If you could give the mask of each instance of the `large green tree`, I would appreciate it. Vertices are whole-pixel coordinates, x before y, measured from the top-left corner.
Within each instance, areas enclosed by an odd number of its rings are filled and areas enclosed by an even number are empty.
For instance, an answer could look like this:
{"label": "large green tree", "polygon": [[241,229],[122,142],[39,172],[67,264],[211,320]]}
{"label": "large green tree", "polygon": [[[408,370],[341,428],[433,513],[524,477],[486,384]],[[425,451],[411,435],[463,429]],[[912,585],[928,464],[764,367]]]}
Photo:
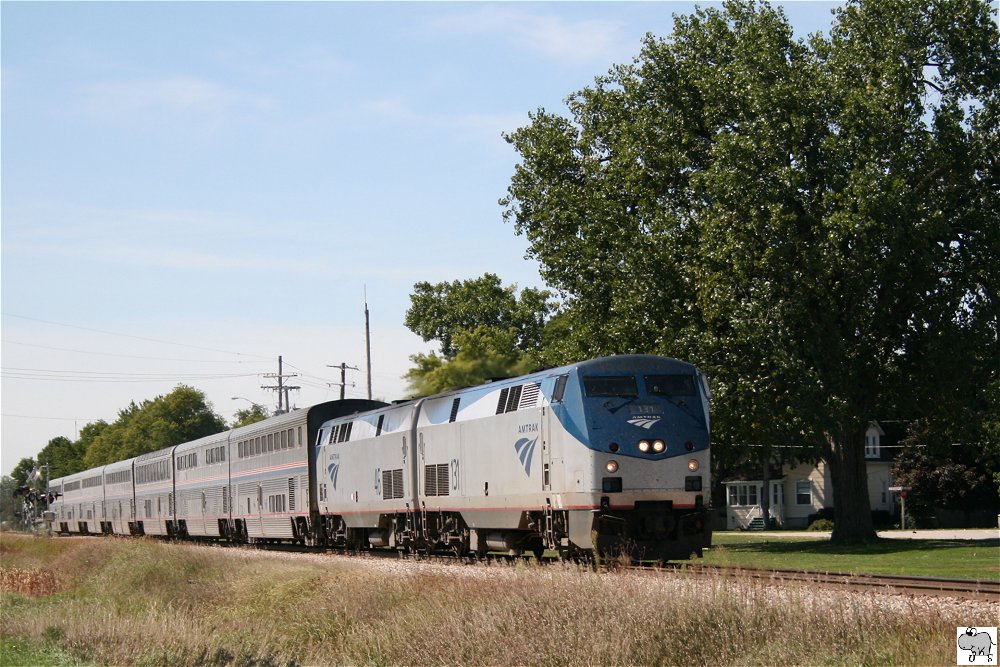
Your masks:
{"label": "large green tree", "polygon": [[427,341],[435,340],[440,344],[441,354],[447,359],[453,359],[460,350],[455,333],[472,331],[479,327],[513,332],[515,348],[525,352],[537,349],[540,345],[546,317],[551,310],[548,291],[524,287],[518,295],[516,284],[504,287],[500,278],[494,274],[487,273],[479,278],[436,283],[420,282],[414,285],[410,307],[406,313],[404,321],[407,327]]}
{"label": "large green tree", "polygon": [[516,285],[504,287],[498,275],[487,273],[480,278],[432,284],[427,282],[416,283],[405,318],[405,325],[426,341],[437,341],[440,345],[440,354],[433,352],[410,356],[415,366],[406,374],[415,395],[427,395],[458,387],[476,384],[488,378],[509,376],[523,373],[538,365],[547,316],[553,309],[548,291],[524,287],[519,294]]}
{"label": "large green tree", "polygon": [[24,486],[27,482],[28,478],[35,469],[37,465],[33,457],[24,457],[17,463],[12,471],[10,476],[18,487]]}
{"label": "large green tree", "polygon": [[539,365],[538,356],[533,352],[521,351],[516,344],[516,334],[512,329],[500,330],[481,326],[471,331],[457,330],[454,339],[460,351],[450,359],[434,353],[412,355],[411,359],[415,365],[404,377],[410,382],[410,388],[414,396],[426,396],[461,387],[477,385],[491,378],[513,377],[528,373]]}
{"label": "large green tree", "polygon": [[264,406],[254,403],[251,407],[237,410],[228,428],[234,429],[262,421],[266,419],[270,416]]}
{"label": "large green tree", "polygon": [[[59,436],[50,440],[37,456],[39,464],[49,466],[48,475],[50,479],[59,478],[86,469],[84,458],[89,441],[89,435],[96,429],[102,428],[93,424],[89,424],[82,430],[80,439],[75,442],[63,436]],[[103,421],[98,423],[106,426]]]}
{"label": "large green tree", "polygon": [[12,477],[5,475],[0,478],[0,525],[7,527],[13,526],[15,521],[15,513],[17,510],[17,504],[14,493],[18,486]]}
{"label": "large green tree", "polygon": [[573,338],[560,349],[583,356],[615,352],[655,352],[690,358],[714,377],[717,442],[812,445],[829,463],[833,481],[835,540],[873,537],[863,452],[865,425],[873,418],[920,416],[945,428],[983,423],[984,388],[997,379],[1000,245],[1000,94],[1000,53],[997,26],[983,0],[855,0],[838,9],[830,34],[797,40],[785,15],[765,4],[738,1],[676,18],[673,34],[664,39],[648,36],[635,62],[617,67],[568,99],[569,117],[538,110],[529,124],[506,137],[522,157],[503,201],[505,216],[528,241],[545,279],[565,300],[564,330]]}
{"label": "large green tree", "polygon": [[170,393],[138,404],[133,402],[119,413],[118,419],[101,430],[88,447],[84,459],[86,469],[110,463],[221,432],[226,429],[225,421],[215,413],[207,402],[203,392],[187,386],[180,385]]}

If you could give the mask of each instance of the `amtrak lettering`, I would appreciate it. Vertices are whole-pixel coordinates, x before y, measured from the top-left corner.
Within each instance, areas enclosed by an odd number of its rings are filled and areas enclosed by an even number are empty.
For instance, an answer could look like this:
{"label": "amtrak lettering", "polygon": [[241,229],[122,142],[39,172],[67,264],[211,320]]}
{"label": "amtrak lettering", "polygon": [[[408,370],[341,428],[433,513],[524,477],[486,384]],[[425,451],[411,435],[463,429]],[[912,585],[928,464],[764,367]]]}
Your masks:
{"label": "amtrak lettering", "polygon": [[530,424],[525,424],[518,427],[518,433],[522,434],[530,432],[539,432],[539,423],[532,423]]}
{"label": "amtrak lettering", "polygon": [[629,407],[631,417],[626,421],[630,424],[644,428],[649,429],[663,418],[662,408],[654,404],[636,404]]}

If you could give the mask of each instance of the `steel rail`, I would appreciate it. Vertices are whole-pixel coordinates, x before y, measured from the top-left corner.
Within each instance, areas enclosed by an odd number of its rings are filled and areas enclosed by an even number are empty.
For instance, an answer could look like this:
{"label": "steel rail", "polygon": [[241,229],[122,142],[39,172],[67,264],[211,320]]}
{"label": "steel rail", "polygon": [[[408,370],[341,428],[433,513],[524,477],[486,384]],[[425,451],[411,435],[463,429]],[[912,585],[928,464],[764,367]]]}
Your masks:
{"label": "steel rail", "polygon": [[697,574],[720,576],[742,577],[778,583],[799,582],[834,587],[874,590],[891,593],[930,596],[946,596],[995,602],[1000,603],[1000,581],[915,576],[799,570],[771,569],[701,565],[692,565],[685,569]]}

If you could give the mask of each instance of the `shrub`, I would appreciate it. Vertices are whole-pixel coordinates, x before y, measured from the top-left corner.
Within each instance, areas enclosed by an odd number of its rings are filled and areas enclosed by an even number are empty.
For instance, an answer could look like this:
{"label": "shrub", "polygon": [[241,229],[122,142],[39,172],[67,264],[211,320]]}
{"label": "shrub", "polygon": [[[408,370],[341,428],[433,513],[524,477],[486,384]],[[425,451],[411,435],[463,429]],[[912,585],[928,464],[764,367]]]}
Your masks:
{"label": "shrub", "polygon": [[807,520],[807,524],[811,524],[816,521],[823,519],[833,521],[835,517],[835,513],[833,507],[824,507],[814,513],[808,515]]}
{"label": "shrub", "polygon": [[808,526],[807,531],[832,531],[834,527],[834,522],[829,519],[817,519]]}

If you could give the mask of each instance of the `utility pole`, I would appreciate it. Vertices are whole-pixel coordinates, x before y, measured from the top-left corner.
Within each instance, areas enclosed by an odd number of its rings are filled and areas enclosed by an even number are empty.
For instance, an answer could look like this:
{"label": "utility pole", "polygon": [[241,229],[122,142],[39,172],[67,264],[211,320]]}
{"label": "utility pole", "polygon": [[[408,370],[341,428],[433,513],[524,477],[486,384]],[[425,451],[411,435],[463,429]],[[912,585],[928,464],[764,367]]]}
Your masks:
{"label": "utility pole", "polygon": [[297,377],[299,374],[287,374],[283,373],[283,365],[282,358],[279,354],[278,359],[278,374],[265,374],[263,377],[270,379],[277,379],[277,384],[273,385],[261,386],[262,389],[277,391],[278,395],[278,411],[274,414],[282,414],[291,410],[288,395],[289,390],[300,390],[301,386],[290,386],[284,383],[285,378]]}
{"label": "utility pole", "polygon": [[[346,380],[346,369],[356,370],[360,370],[359,368],[351,366],[347,366],[345,362],[338,365],[327,365],[327,367],[336,368],[340,368],[341,372],[341,381],[339,384],[340,388],[340,399],[344,400],[345,396]],[[338,383],[328,383],[329,386],[336,386]],[[354,386],[353,382],[350,386]]]}
{"label": "utility pole", "polygon": [[370,401],[372,397],[372,380],[371,357],[370,332],[369,315],[369,311],[367,302],[366,287],[364,300],[365,302],[365,336],[366,348],[367,370],[367,397]]}

